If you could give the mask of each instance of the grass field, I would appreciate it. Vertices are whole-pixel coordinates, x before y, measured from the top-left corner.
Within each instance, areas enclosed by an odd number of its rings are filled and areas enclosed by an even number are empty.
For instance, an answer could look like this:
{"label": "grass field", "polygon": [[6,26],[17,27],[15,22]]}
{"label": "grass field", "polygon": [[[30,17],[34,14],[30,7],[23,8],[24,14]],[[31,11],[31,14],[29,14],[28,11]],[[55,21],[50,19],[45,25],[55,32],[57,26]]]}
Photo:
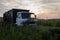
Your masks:
{"label": "grass field", "polygon": [[[59,39],[60,35],[60,20],[38,20],[38,25],[36,26],[18,26],[10,24],[6,25],[2,22],[0,24],[0,40],[59,40],[60,38]],[[58,34],[58,32],[59,32],[59,33]]]}

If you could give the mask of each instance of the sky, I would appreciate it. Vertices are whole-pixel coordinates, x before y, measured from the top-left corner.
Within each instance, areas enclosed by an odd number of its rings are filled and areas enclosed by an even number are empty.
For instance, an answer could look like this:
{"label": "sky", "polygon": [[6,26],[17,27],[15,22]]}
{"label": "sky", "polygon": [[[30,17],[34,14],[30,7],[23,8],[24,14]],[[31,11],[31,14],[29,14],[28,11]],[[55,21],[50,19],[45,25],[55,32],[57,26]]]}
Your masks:
{"label": "sky", "polygon": [[[59,14],[60,13],[60,0],[0,0],[0,16],[3,16],[3,13],[6,11],[7,11],[13,8],[17,8],[17,9],[27,9],[30,10],[30,12],[36,13],[35,14],[41,14],[41,13],[44,13],[43,16],[45,13],[51,14],[54,13],[53,15],[55,15],[56,14],[57,16],[60,17],[60,14]],[[57,14],[59,14],[58,16]],[[58,13],[56,14],[56,13]]]}

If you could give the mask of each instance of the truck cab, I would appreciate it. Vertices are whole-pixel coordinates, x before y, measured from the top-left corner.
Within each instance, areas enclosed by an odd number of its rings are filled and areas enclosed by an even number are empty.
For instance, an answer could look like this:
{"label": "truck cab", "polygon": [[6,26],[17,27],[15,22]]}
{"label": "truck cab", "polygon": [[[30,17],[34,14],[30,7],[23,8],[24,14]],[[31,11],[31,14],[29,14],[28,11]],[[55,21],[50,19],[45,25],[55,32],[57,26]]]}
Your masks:
{"label": "truck cab", "polygon": [[30,21],[29,24],[30,25],[36,25],[37,19],[36,20],[36,15],[34,13],[24,12],[17,12],[16,23],[18,26],[23,25],[23,21],[24,22],[28,20]]}

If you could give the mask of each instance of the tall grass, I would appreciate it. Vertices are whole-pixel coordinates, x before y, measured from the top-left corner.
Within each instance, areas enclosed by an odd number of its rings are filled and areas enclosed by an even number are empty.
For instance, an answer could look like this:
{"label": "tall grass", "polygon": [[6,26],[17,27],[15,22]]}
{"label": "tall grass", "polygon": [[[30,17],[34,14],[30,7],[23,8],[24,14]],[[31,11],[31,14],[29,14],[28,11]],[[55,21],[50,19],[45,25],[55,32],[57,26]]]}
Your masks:
{"label": "tall grass", "polygon": [[[4,24],[4,22],[2,22],[0,23],[0,40],[58,40],[59,39],[59,36],[58,35],[60,35],[60,33],[59,34],[56,34],[56,33],[54,29],[57,29],[52,27],[52,25],[51,25],[51,29],[49,25],[43,26],[45,23],[46,20],[43,21],[43,20],[39,20],[40,23],[39,23],[39,25],[36,26],[16,26],[16,25],[12,25],[12,24]],[[42,23],[43,22],[43,24]],[[42,22],[41,22],[42,21]],[[49,27],[49,28],[48,28]],[[54,30],[54,31],[53,31]]]}
{"label": "tall grass", "polygon": [[50,26],[56,26],[60,27],[60,19],[51,19],[47,20],[39,19],[38,21],[38,25]]}

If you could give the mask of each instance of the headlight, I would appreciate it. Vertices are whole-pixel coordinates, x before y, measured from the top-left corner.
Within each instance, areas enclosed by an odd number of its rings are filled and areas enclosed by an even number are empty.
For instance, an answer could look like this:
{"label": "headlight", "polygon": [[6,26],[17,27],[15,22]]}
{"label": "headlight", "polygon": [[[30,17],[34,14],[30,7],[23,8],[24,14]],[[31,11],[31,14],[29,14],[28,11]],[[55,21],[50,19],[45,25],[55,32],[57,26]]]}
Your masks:
{"label": "headlight", "polygon": [[30,18],[35,18],[35,16],[36,15],[32,14],[31,13]]}

